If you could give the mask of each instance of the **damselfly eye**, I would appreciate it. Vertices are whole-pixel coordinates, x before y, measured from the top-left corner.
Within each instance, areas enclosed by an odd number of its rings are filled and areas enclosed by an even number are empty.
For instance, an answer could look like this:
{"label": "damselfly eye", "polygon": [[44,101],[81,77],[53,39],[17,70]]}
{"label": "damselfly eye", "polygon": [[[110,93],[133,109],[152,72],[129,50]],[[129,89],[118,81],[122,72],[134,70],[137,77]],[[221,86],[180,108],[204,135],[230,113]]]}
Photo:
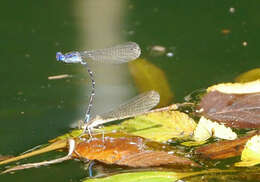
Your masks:
{"label": "damselfly eye", "polygon": [[65,56],[60,52],[58,52],[57,51],[56,56],[57,61],[64,61],[65,60]]}

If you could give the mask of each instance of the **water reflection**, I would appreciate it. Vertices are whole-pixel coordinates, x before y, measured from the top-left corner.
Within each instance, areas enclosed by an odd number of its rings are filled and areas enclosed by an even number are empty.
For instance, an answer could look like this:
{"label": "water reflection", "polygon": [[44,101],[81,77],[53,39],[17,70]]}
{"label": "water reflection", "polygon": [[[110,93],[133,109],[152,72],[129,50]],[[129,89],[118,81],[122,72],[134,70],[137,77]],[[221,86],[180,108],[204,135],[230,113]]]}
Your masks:
{"label": "water reflection", "polygon": [[[106,47],[127,41],[121,32],[123,25],[127,24],[126,20],[127,18],[127,0],[115,0],[111,1],[103,0],[95,1],[97,0],[89,0],[87,1],[77,1],[77,3],[74,10],[79,22],[78,27],[80,38],[78,44],[84,49],[93,49]],[[127,69],[127,65],[120,65],[98,64],[90,63],[90,68],[94,71],[94,75],[96,83],[96,95],[92,112],[94,115],[98,113],[106,111],[130,97],[133,93],[133,87],[130,80],[129,72]],[[82,90],[82,97],[87,96],[90,88],[90,82],[88,82],[87,87]]]}

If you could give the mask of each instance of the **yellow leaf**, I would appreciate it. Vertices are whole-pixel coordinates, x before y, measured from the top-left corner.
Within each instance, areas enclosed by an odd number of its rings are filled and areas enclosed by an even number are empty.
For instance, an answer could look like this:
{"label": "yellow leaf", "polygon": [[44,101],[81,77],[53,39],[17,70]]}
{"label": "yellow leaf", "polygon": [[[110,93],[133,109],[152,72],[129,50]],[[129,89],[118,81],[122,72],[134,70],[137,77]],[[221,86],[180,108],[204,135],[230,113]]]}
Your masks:
{"label": "yellow leaf", "polygon": [[244,167],[248,167],[253,166],[259,164],[260,164],[260,135],[255,135],[249,140],[247,142],[243,151],[242,152],[241,159],[242,161],[235,164],[235,166]]}
{"label": "yellow leaf", "polygon": [[172,138],[182,138],[182,139],[191,137],[196,126],[196,122],[186,114],[178,111],[166,111],[164,112],[158,112],[152,113],[145,115],[139,116],[132,119],[127,120],[117,125],[108,126],[103,129],[106,131],[111,131],[118,130],[130,134],[139,136],[160,142],[166,141]]}
{"label": "yellow leaf", "polygon": [[158,106],[159,107],[168,105],[172,100],[173,99],[173,95],[166,77],[163,71],[151,63],[147,61],[144,59],[140,59],[131,62],[127,65],[129,65],[129,69],[137,87],[139,90],[139,92],[144,92],[146,91],[153,90],[157,91],[160,95],[160,102]]}
{"label": "yellow leaf", "polygon": [[233,140],[237,138],[237,134],[236,133],[232,131],[230,127],[227,127],[222,124],[217,123],[205,118],[205,117],[202,116],[194,132],[194,134],[193,139],[198,142],[202,141],[206,141],[208,139],[212,136],[223,139],[229,140]]}
{"label": "yellow leaf", "polygon": [[237,77],[235,79],[236,82],[248,82],[253,81],[259,79],[260,79],[260,68],[256,68],[254,69],[253,69],[241,74]]}
{"label": "yellow leaf", "polygon": [[188,142],[184,142],[180,144],[188,147],[189,147],[202,145],[206,143],[208,141],[186,141]]}
{"label": "yellow leaf", "polygon": [[207,92],[216,91],[218,91],[224,93],[232,93],[236,94],[249,93],[253,93],[260,92],[260,79],[251,82],[241,83],[223,83],[215,85],[212,86],[207,89]]}

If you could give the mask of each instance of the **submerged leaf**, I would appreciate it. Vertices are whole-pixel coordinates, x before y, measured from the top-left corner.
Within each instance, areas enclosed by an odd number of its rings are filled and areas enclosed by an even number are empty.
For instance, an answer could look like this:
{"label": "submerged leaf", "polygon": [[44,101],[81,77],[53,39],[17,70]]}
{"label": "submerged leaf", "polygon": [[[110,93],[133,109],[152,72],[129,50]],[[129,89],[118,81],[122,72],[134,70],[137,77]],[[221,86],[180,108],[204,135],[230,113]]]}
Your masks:
{"label": "submerged leaf", "polygon": [[228,126],[236,128],[256,128],[260,127],[260,92],[256,93],[240,94],[230,94],[224,93],[217,91],[211,91],[204,96],[201,101],[198,108],[202,111],[202,115],[209,119],[223,123]]}
{"label": "submerged leaf", "polygon": [[259,79],[260,79],[260,68],[257,68],[253,69],[239,75],[235,80],[237,82],[246,82],[253,81]]}
{"label": "submerged leaf", "polygon": [[165,151],[155,151],[151,149],[146,145],[146,141],[142,138],[138,137],[122,137],[118,138],[106,137],[102,139],[97,138],[87,141],[82,141],[78,143],[74,152],[73,156],[76,158],[84,158],[90,160],[97,160],[103,162],[107,164],[115,164],[128,166],[133,167],[144,167],[166,165],[166,164],[183,165],[198,166],[196,163],[187,158],[182,157],[174,155]]}
{"label": "submerged leaf", "polygon": [[160,102],[158,106],[163,106],[168,105],[171,101],[173,97],[173,95],[166,77],[163,71],[151,63],[147,61],[144,59],[140,59],[131,62],[127,65],[129,65],[129,69],[131,73],[136,85],[139,90],[139,92],[143,92],[151,90],[154,90],[160,93]]}
{"label": "submerged leaf", "polygon": [[136,117],[134,119],[130,119],[123,122],[118,125],[114,125],[105,127],[105,131],[112,131],[117,130],[149,139],[160,142],[166,141],[172,138],[187,138],[191,137],[196,126],[195,121],[186,114],[178,111],[166,111],[162,112],[156,112]]}

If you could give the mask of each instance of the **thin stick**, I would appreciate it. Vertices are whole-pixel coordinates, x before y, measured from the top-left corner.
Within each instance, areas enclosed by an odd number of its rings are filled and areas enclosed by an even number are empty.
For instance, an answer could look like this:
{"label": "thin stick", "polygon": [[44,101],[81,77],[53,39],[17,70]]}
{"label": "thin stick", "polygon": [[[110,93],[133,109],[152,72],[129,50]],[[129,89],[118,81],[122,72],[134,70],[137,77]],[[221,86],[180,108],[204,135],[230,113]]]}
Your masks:
{"label": "thin stick", "polygon": [[31,152],[27,153],[24,154],[16,157],[11,158],[6,160],[0,161],[0,165],[6,164],[12,162],[13,162],[26,158],[30,157],[44,153],[55,150],[60,149],[62,149],[66,147],[67,143],[65,140],[60,140],[48,146]]}
{"label": "thin stick", "polygon": [[35,163],[31,163],[20,165],[10,168],[6,170],[1,173],[2,174],[14,171],[26,169],[40,167],[40,166],[44,166],[57,163],[63,162],[63,161],[71,159],[71,156],[73,152],[75,149],[75,141],[74,139],[70,139],[68,140],[69,144],[69,151],[67,155],[61,158],[55,159],[50,161],[46,161]]}

